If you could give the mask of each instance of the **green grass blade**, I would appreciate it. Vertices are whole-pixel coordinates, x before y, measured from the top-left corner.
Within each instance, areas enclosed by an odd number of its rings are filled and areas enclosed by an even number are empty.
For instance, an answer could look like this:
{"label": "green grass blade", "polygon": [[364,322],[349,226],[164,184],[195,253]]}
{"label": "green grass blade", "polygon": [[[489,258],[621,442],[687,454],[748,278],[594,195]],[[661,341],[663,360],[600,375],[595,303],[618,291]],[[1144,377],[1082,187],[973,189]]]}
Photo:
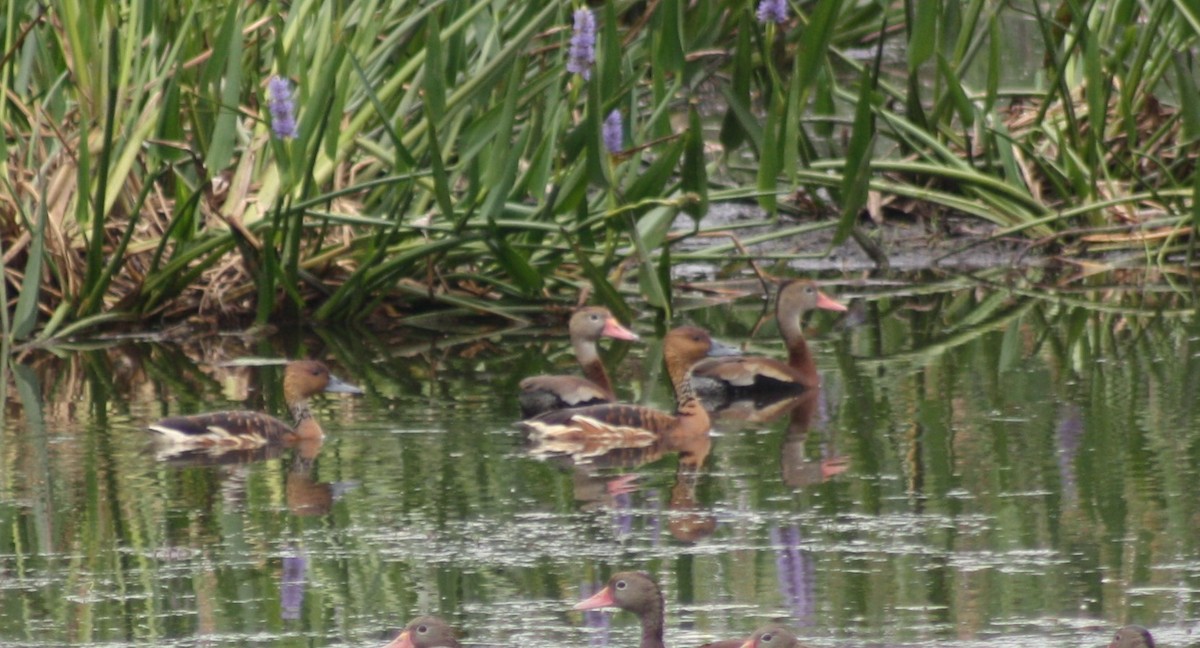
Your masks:
{"label": "green grass blade", "polygon": [[224,22],[214,45],[214,50],[221,53],[225,63],[223,76],[216,83],[220,88],[218,105],[214,107],[217,117],[209,142],[208,152],[205,158],[205,166],[210,178],[214,177],[230,166],[237,137],[236,130],[239,104],[242,88],[242,22],[239,18],[240,3],[230,3],[226,11]]}

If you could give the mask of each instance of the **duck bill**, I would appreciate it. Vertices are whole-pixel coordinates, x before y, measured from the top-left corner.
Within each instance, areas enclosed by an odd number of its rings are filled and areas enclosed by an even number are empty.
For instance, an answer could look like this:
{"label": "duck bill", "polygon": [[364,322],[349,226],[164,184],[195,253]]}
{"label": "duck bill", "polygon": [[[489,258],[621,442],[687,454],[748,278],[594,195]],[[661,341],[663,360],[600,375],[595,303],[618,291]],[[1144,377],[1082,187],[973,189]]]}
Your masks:
{"label": "duck bill", "polygon": [[733,346],[716,340],[712,340],[707,356],[712,357],[719,357],[738,356],[743,355],[740,349]]}
{"label": "duck bill", "polygon": [[753,637],[745,641],[739,648],[757,648],[757,640]]}
{"label": "duck bill", "polygon": [[818,308],[835,311],[848,311],[847,307],[831,298],[822,292],[818,291],[818,298],[815,306]]}
{"label": "duck bill", "polygon": [[410,632],[406,630],[399,635],[395,640],[383,647],[385,648],[415,648],[413,641],[411,639]]}
{"label": "duck bill", "polygon": [[638,335],[622,325],[613,317],[606,318],[605,325],[601,332],[602,336],[623,340],[635,341],[640,339]]}
{"label": "duck bill", "polygon": [[616,606],[615,605],[612,592],[609,587],[605,587],[594,595],[587,599],[576,604],[573,609],[580,610],[585,610]]}
{"label": "duck bill", "polygon": [[330,375],[329,382],[325,389],[326,392],[358,394],[364,394],[363,390],[356,386],[343,381],[335,376]]}

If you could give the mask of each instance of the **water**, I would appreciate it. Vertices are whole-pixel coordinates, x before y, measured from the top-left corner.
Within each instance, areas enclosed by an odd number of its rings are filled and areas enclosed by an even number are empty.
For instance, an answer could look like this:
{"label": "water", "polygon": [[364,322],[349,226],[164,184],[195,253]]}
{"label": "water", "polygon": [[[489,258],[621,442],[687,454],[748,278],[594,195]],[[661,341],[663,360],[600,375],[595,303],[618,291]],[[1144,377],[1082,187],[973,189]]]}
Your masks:
{"label": "water", "polygon": [[[271,338],[199,337],[177,344],[137,342],[27,353],[9,370],[0,453],[0,642],[7,646],[377,646],[418,613],[440,613],[466,632],[468,645],[636,645],[638,632],[631,614],[587,616],[569,610],[614,570],[653,571],[667,592],[667,643],[682,646],[742,636],[766,621],[783,620],[812,646],[931,646],[1102,645],[1120,623],[1150,625],[1163,645],[1188,645],[1200,619],[1200,553],[1197,549],[1197,333],[1185,299],[1129,290],[1050,300],[955,281],[902,287],[836,286],[832,292],[857,302],[848,330],[818,316],[817,350],[825,387],[768,423],[719,419],[710,440],[581,466],[530,455],[517,429],[516,383],[525,375],[571,367],[562,328],[549,332],[468,321],[438,323],[442,334],[406,329],[382,338],[361,331]],[[141,427],[163,415],[247,406],[282,413],[277,368],[215,368],[216,362],[247,356],[325,358],[340,376],[367,389],[365,397],[319,397],[316,411],[330,438],[313,458],[287,451],[214,466],[160,460]],[[621,397],[666,407],[671,402],[652,325],[635,323],[648,342],[607,352]],[[762,304],[754,298],[686,311],[682,318],[714,329],[725,341],[745,341],[757,323]],[[749,344],[752,351],[781,352],[770,323]]]}

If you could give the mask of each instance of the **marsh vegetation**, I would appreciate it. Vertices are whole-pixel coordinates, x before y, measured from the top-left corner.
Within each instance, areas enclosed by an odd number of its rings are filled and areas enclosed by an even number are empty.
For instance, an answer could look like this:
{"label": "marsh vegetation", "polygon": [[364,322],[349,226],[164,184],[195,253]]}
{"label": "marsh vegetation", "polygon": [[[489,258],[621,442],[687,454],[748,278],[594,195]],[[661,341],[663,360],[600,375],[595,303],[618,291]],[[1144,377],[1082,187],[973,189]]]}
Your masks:
{"label": "marsh vegetation", "polygon": [[[99,4],[13,0],[5,9],[0,77],[7,94],[0,104],[0,241],[4,260],[3,325],[10,339],[41,341],[119,327],[143,328],[191,318],[220,325],[298,321],[351,322],[443,311],[520,317],[521,306],[552,300],[573,303],[583,286],[620,314],[631,297],[666,314],[672,306],[672,266],[691,257],[738,274],[748,259],[725,238],[703,236],[739,228],[705,219],[714,205],[757,203],[765,239],[790,243],[827,229],[836,241],[854,239],[883,264],[888,252],[870,230],[916,216],[937,232],[939,214],[967,215],[990,237],[1021,239],[1034,253],[1062,253],[1086,263],[1088,273],[1131,265],[1190,279],[1196,208],[1195,140],[1200,123],[1194,54],[1200,23],[1184,2],[845,2],[794,3],[780,22],[760,20],[750,2],[613,1],[593,7],[591,63],[572,62],[575,5],[562,2],[321,2],[161,5],[143,0]],[[1033,73],[1011,82],[1014,60]],[[785,253],[766,269],[783,272]]]}

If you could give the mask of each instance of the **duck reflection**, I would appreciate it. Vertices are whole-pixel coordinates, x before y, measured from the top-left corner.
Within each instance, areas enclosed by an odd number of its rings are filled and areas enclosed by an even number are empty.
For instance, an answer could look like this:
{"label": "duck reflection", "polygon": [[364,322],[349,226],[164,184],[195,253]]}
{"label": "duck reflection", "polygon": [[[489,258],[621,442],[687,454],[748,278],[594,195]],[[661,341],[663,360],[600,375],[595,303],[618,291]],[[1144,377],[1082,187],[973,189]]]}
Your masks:
{"label": "duck reflection", "polygon": [[809,433],[821,405],[821,389],[815,388],[794,395],[783,395],[767,393],[749,396],[737,400],[720,403],[712,412],[713,417],[724,426],[739,430],[761,428],[787,415],[788,422],[785,428],[780,457],[782,481],[791,488],[798,489],[820,484],[847,470],[849,466],[849,458],[843,455],[831,455],[816,459],[809,459],[806,449]]}
{"label": "duck reflection", "polygon": [[328,514],[340,496],[357,485],[353,482],[321,482],[314,476],[316,461],[323,446],[319,440],[303,440],[288,446],[263,446],[258,448],[234,449],[215,446],[184,448],[170,447],[160,449],[156,457],[173,468],[182,469],[196,467],[220,467],[223,471],[220,482],[224,501],[245,501],[244,487],[248,477],[247,470],[251,464],[284,457],[289,452],[292,458],[285,479],[285,499],[289,511],[296,516],[315,516]]}
{"label": "duck reflection", "polygon": [[849,466],[849,458],[843,455],[822,456],[818,459],[810,459],[806,451],[806,445],[812,423],[820,403],[820,389],[814,389],[798,397],[788,410],[789,419],[781,449],[781,475],[783,483],[794,489],[804,488],[822,483],[847,470]]}
{"label": "duck reflection", "polygon": [[679,541],[693,543],[710,536],[717,526],[713,513],[698,502],[696,489],[712,446],[709,430],[698,432],[677,429],[645,443],[641,438],[625,447],[611,439],[608,444],[565,445],[558,440],[545,438],[534,439],[528,451],[531,456],[549,461],[571,472],[575,498],[584,510],[609,510],[617,512],[617,536],[628,534],[632,525],[629,515],[622,513],[632,506],[632,494],[639,490],[639,473],[610,474],[612,469],[627,469],[647,465],[673,454],[678,454],[678,463],[668,502],[667,531]]}
{"label": "duck reflection", "polygon": [[289,468],[286,479],[286,501],[288,509],[292,514],[299,516],[318,516],[328,514],[332,509],[333,503],[347,490],[353,488],[354,484],[342,483],[319,482],[313,477],[315,457],[307,458],[298,455]]}

